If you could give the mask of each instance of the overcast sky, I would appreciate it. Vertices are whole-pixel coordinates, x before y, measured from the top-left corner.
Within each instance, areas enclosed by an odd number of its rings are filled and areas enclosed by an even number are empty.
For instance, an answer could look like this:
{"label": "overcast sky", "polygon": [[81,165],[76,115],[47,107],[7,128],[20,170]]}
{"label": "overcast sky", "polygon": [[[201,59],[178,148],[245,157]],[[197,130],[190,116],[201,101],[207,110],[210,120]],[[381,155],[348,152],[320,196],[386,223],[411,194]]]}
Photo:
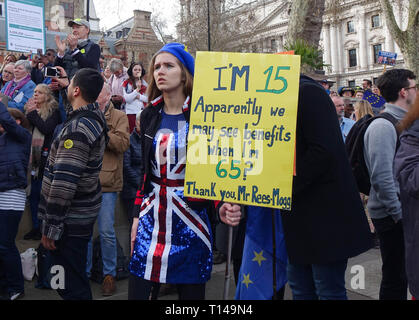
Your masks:
{"label": "overcast sky", "polygon": [[[163,30],[166,34],[175,36],[176,26],[180,18],[179,14],[180,12],[179,0],[152,0],[154,1],[146,0],[93,0],[98,18],[100,18],[100,28],[108,29],[127,19],[131,18],[135,9],[143,10],[152,12],[152,17],[155,16],[161,21],[165,21],[167,27]],[[254,0],[237,0],[238,3],[243,3],[252,1]]]}
{"label": "overcast sky", "polygon": [[152,16],[158,16],[162,20],[166,21],[167,25],[165,32],[169,34],[174,34],[175,31],[175,27],[179,17],[179,0],[156,0],[152,1],[146,0],[93,0],[98,18],[100,18],[100,29],[104,28],[107,29],[114,26],[119,23],[132,17],[135,9],[143,10],[152,12]]}

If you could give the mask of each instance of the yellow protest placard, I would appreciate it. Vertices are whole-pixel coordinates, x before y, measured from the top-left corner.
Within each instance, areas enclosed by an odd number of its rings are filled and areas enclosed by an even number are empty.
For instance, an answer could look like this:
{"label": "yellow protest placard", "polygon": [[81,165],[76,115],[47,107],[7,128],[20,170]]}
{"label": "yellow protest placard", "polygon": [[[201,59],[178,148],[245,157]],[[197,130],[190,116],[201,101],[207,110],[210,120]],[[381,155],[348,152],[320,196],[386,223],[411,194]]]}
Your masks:
{"label": "yellow protest placard", "polygon": [[292,182],[294,169],[295,139],[300,70],[300,56],[246,53],[199,52],[196,58],[194,84],[189,132],[185,186],[185,196],[259,206],[287,209],[291,209]]}

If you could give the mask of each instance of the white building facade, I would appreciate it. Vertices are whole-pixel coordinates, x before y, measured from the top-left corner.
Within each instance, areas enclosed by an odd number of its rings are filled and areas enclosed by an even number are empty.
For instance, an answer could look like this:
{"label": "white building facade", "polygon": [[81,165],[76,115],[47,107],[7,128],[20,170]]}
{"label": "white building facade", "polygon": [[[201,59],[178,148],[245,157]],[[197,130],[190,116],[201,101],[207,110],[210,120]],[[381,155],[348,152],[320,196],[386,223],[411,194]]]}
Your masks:
{"label": "white building facade", "polygon": [[[329,78],[337,83],[337,87],[342,86],[354,86],[361,85],[363,79],[368,79],[374,82],[383,72],[384,66],[377,63],[379,50],[398,53],[396,67],[400,68],[404,66],[403,56],[387,28],[385,18],[379,1],[353,0],[340,0],[339,5],[331,9],[329,3],[336,0],[328,0],[326,4],[326,11],[323,18],[323,26],[321,34],[320,46],[323,52],[323,60],[328,66],[325,70]],[[249,25],[247,29],[232,40],[230,49],[233,51],[271,53],[284,51],[285,42],[287,38],[288,23],[291,4],[290,0],[256,0],[225,12],[229,19],[234,19],[237,26]],[[405,8],[408,4],[408,0],[398,0],[394,7],[396,20],[403,30],[406,24],[407,16]],[[180,4],[186,5],[189,0],[182,0]]]}

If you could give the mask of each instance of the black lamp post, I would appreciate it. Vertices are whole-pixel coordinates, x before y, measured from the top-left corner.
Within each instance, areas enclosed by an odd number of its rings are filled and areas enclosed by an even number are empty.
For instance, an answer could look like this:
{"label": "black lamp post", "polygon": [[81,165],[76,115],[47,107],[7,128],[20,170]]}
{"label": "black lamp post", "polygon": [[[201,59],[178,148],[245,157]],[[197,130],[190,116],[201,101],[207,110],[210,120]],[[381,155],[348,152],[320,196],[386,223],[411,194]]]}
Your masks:
{"label": "black lamp post", "polygon": [[207,18],[208,22],[208,51],[211,51],[211,38],[210,21],[210,2],[211,1],[207,0],[207,6],[208,20]]}
{"label": "black lamp post", "polygon": [[86,20],[89,21],[90,19],[90,0],[86,0],[86,6],[87,4],[86,13]]}

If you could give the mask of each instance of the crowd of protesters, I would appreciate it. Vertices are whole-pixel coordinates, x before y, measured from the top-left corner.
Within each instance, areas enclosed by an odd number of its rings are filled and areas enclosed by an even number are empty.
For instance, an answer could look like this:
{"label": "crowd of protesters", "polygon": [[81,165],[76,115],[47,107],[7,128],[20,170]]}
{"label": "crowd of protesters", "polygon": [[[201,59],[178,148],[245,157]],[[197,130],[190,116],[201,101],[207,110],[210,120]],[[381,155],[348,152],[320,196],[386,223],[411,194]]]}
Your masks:
{"label": "crowd of protesters", "polygon": [[[166,44],[154,55],[147,73],[141,61],[134,61],[128,67],[119,59],[105,60],[100,54],[100,47],[89,39],[90,26],[88,21],[76,19],[68,23],[74,31],[65,39],[56,38],[56,48],[28,59],[10,54],[5,58],[0,75],[1,100],[0,107],[0,255],[0,294],[4,299],[15,300],[25,295],[22,267],[15,240],[27,200],[30,208],[32,227],[23,239],[41,241],[44,248],[50,251],[53,263],[66,269],[66,288],[56,290],[66,300],[92,300],[89,281],[92,265],[93,226],[97,220],[102,255],[103,275],[102,294],[108,296],[116,293],[117,239],[114,226],[117,197],[121,195],[130,225],[129,299],[156,299],[161,285],[170,284],[177,289],[180,299],[205,299],[205,286],[210,277],[215,253],[214,224],[233,226],[240,235],[235,242],[234,271],[237,283],[245,240],[246,224],[251,223],[245,213],[254,209],[233,204],[187,198],[183,192],[186,163],[186,152],[194,72],[194,59],[181,43]],[[417,199],[419,98],[414,74],[410,70],[392,69],[379,77],[376,84],[367,79],[357,88],[341,87],[336,91],[331,90],[333,82],[301,75],[297,123],[296,168],[298,175],[294,177],[292,210],[281,215],[287,256],[286,277],[295,299],[347,299],[344,277],[348,259],[364,252],[376,245],[380,250],[383,263],[380,299],[406,300],[408,288],[414,297],[419,297],[419,239]],[[371,186],[368,192],[360,193],[348,157],[347,142],[359,126],[368,121],[369,125],[363,138],[363,152]]]}

